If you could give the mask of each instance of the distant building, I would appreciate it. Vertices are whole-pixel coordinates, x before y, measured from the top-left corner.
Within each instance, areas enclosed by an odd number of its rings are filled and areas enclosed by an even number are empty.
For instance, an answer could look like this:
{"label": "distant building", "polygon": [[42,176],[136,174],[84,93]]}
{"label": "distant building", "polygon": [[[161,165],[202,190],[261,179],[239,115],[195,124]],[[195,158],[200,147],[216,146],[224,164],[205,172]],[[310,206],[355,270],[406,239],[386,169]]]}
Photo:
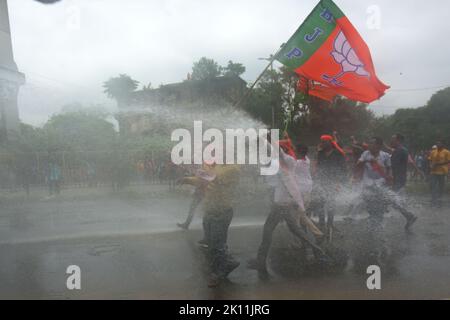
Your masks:
{"label": "distant building", "polygon": [[7,0],[0,0],[0,141],[13,140],[20,134],[20,125],[17,101],[19,87],[25,83],[25,78],[24,74],[20,73],[14,60],[13,54],[8,12]]}
{"label": "distant building", "polygon": [[241,96],[245,93],[247,83],[239,77],[232,77],[225,76],[206,80],[189,80],[179,83],[164,85],[157,89],[146,89],[134,92],[131,97],[128,104],[122,108],[116,117],[119,123],[120,131],[124,133],[143,134],[150,132],[157,126],[151,116],[151,111],[152,107],[156,107],[163,106],[168,108],[173,107],[186,108],[217,108],[226,105],[232,105],[238,101]]}

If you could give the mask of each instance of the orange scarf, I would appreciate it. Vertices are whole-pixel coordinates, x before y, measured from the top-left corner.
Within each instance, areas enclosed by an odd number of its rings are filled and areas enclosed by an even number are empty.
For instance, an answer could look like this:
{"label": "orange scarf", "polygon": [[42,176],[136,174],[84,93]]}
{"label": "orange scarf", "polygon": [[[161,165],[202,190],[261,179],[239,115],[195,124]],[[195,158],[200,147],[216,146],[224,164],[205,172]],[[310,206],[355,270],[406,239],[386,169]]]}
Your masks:
{"label": "orange scarf", "polygon": [[331,143],[335,149],[339,152],[345,157],[346,155],[345,151],[342,149],[331,135],[322,135],[320,139],[325,142],[326,141],[331,142]]}

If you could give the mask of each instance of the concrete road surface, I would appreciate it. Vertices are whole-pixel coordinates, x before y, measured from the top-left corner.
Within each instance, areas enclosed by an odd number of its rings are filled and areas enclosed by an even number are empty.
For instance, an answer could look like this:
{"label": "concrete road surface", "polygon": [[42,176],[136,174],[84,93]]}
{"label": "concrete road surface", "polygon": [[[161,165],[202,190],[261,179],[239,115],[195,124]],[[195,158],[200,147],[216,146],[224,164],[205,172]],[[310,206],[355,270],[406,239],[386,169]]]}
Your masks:
{"label": "concrete road surface", "polygon": [[[175,223],[184,219],[190,199],[187,192],[165,193],[148,197],[125,197],[107,194],[90,197],[74,197],[63,195],[56,199],[34,199],[2,202],[0,217],[0,299],[242,299],[400,299],[450,299],[450,204],[439,210],[420,207],[416,209],[420,218],[409,235],[403,231],[403,218],[394,211],[386,221],[385,235],[392,253],[393,269],[382,275],[382,290],[370,291],[366,285],[367,275],[356,274],[352,269],[351,259],[347,269],[337,274],[321,274],[294,276],[283,272],[280,263],[292,269],[296,269],[295,258],[278,261],[278,269],[272,262],[271,277],[268,281],[259,280],[255,272],[246,268],[246,261],[255,255],[261,236],[262,223],[268,211],[267,199],[255,198],[241,203],[237,208],[229,236],[229,246],[233,255],[241,262],[241,266],[230,275],[228,282],[215,289],[207,288],[207,274],[202,253],[196,243],[202,236],[199,216],[195,221],[192,232],[177,230]],[[336,244],[350,252],[355,245],[354,235],[359,231],[359,221],[340,221]],[[78,265],[81,269],[81,290],[69,291],[66,286],[68,265]],[[290,243],[286,240],[285,229],[282,225],[275,236],[274,250],[289,252]]]}

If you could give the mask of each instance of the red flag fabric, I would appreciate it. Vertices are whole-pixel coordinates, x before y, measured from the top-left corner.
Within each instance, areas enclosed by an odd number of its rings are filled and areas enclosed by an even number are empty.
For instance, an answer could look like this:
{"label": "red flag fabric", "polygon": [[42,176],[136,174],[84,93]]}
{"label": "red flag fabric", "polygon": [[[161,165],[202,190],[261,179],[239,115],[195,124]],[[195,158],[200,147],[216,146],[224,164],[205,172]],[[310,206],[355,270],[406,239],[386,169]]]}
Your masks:
{"label": "red flag fabric", "polygon": [[326,101],[331,102],[332,102],[337,95],[338,95],[336,91],[333,89],[322,84],[312,81],[310,81],[303,77],[300,77],[300,79],[298,83],[298,90],[308,95],[314,96]]}
{"label": "red flag fabric", "polygon": [[340,9],[330,0],[321,0],[304,22],[284,46],[276,58],[283,64],[305,78],[322,84],[339,94],[352,100],[369,103],[380,98],[389,87],[381,82],[377,77],[369,48],[353,25]]}

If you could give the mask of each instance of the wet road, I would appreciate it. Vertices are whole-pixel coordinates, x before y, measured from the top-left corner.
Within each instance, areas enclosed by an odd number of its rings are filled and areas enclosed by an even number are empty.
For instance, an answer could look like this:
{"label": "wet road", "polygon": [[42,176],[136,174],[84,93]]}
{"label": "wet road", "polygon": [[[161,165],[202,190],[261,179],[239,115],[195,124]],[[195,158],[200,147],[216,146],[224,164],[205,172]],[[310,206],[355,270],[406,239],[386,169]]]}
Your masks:
{"label": "wet road", "polygon": [[[395,268],[387,274],[382,274],[382,291],[369,291],[366,286],[367,276],[354,273],[350,264],[346,270],[340,274],[293,277],[272,270],[273,277],[267,282],[259,280],[256,273],[246,268],[246,261],[255,254],[261,235],[261,225],[267,212],[267,201],[244,201],[237,209],[229,237],[230,250],[241,263],[240,267],[230,275],[230,281],[219,288],[208,289],[203,257],[196,244],[201,237],[200,223],[198,217],[191,232],[177,231],[174,223],[184,220],[190,196],[185,193],[173,195],[161,193],[148,198],[136,197],[119,197],[110,195],[89,197],[62,197],[58,199],[25,201],[18,203],[3,204],[0,216],[0,299],[99,299],[103,298],[122,299],[382,299],[450,299],[450,204],[440,210],[420,208],[420,219],[411,234],[403,233],[403,221],[398,213],[386,220],[386,235],[392,251]],[[69,291],[66,287],[66,268],[70,265],[78,265],[81,269],[81,290]],[[341,222],[338,227],[344,235],[354,234],[358,228],[358,222]],[[288,247],[281,226],[275,236],[274,251]],[[354,245],[354,237],[345,236],[335,241],[350,251]]]}

